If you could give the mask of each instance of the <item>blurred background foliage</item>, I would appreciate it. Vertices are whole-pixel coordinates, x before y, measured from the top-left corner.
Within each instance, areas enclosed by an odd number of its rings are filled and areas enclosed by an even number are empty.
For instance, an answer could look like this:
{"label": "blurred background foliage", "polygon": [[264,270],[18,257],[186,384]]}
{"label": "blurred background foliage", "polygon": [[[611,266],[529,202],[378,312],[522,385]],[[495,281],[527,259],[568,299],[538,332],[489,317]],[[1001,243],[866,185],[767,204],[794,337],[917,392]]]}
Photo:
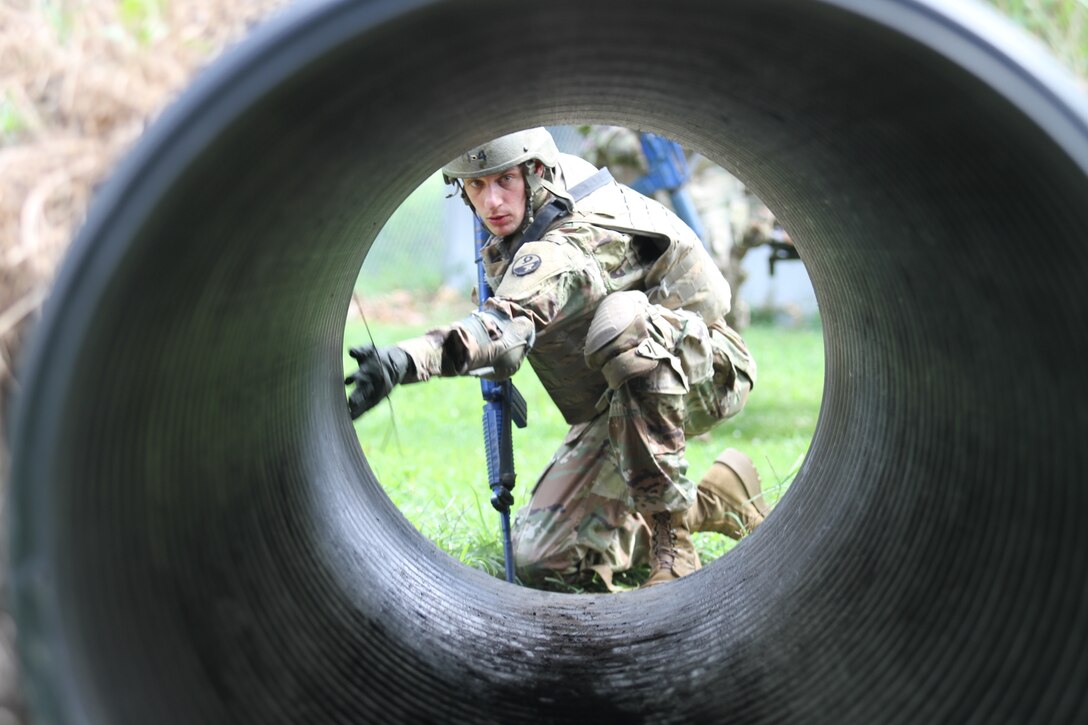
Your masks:
{"label": "blurred background foliage", "polygon": [[1083,80],[1088,78],[1088,0],[989,0],[990,4],[1037,37],[1050,49],[1053,54]]}

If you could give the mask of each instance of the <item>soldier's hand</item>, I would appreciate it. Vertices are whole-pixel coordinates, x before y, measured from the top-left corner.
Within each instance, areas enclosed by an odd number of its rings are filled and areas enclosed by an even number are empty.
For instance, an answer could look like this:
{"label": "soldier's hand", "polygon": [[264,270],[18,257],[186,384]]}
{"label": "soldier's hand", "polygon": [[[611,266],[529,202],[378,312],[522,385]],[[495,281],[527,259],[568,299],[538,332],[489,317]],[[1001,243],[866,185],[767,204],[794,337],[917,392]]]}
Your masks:
{"label": "soldier's hand", "polygon": [[412,366],[411,359],[405,351],[397,347],[377,348],[373,346],[350,348],[349,354],[359,364],[359,369],[345,379],[345,385],[356,385],[348,399],[348,409],[353,420],[373,407],[389,394],[396,385],[401,383]]}

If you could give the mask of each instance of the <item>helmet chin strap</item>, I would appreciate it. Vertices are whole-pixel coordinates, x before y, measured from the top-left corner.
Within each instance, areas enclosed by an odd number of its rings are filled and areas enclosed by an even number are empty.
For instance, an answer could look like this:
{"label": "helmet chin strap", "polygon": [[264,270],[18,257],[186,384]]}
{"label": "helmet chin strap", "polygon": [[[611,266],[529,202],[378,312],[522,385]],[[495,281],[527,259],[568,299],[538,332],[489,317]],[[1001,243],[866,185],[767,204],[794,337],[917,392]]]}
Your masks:
{"label": "helmet chin strap", "polygon": [[[553,180],[537,174],[535,168],[539,162],[534,159],[523,163],[524,175],[527,183],[526,192],[526,213],[522,224],[517,233],[521,233],[531,225],[534,220],[535,211],[541,207],[547,200],[549,194],[565,201],[571,210],[574,205],[574,200],[564,188]],[[562,174],[559,169],[550,170],[545,167],[545,173]]]}

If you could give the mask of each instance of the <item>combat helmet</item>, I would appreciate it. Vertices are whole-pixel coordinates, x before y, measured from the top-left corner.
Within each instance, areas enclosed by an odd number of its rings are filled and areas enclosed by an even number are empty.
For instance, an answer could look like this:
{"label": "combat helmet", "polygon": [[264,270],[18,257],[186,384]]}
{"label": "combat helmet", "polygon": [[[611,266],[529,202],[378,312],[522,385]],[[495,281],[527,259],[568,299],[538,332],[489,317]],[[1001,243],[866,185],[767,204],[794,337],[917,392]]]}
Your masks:
{"label": "combat helmet", "polygon": [[[527,184],[526,203],[526,213],[522,231],[532,223],[535,213],[546,201],[549,194],[570,199],[562,180],[562,174],[559,164],[560,153],[551,134],[543,126],[510,133],[472,148],[441,167],[444,181],[458,187],[463,201],[472,208],[460,180],[491,175],[521,164]],[[537,174],[533,161],[540,161],[544,168],[542,174]]]}
{"label": "combat helmet", "polygon": [[558,162],[559,152],[552,136],[545,128],[538,127],[512,133],[487,142],[471,149],[446,164],[442,169],[446,183],[452,183],[452,179],[463,179],[491,175],[511,168],[518,164],[537,159],[546,167],[554,168]]}

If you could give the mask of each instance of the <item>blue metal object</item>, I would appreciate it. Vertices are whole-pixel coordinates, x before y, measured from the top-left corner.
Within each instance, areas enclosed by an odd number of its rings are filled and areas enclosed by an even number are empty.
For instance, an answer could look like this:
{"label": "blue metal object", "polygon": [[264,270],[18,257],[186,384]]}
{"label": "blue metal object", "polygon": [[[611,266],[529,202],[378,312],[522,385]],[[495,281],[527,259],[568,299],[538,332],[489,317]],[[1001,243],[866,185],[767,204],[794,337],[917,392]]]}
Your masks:
{"label": "blue metal object", "polygon": [[[491,504],[500,513],[506,578],[508,582],[514,583],[514,570],[510,518],[510,510],[514,500],[512,493],[515,483],[511,422],[523,429],[527,423],[527,407],[524,398],[510,380],[498,382],[481,378],[481,389],[484,400],[483,422],[489,486],[492,492]],[[481,250],[489,235],[477,216],[475,222],[475,238],[479,307],[483,308],[485,302],[492,294],[486,279]]]}
{"label": "blue metal object", "polygon": [[677,143],[651,133],[640,133],[640,140],[648,165],[648,173],[633,182],[630,187],[650,197],[657,191],[664,190],[668,192],[675,212],[696,234],[707,248],[708,244],[700,218],[690,195],[685,186],[690,176],[690,170],[682,147]]}

